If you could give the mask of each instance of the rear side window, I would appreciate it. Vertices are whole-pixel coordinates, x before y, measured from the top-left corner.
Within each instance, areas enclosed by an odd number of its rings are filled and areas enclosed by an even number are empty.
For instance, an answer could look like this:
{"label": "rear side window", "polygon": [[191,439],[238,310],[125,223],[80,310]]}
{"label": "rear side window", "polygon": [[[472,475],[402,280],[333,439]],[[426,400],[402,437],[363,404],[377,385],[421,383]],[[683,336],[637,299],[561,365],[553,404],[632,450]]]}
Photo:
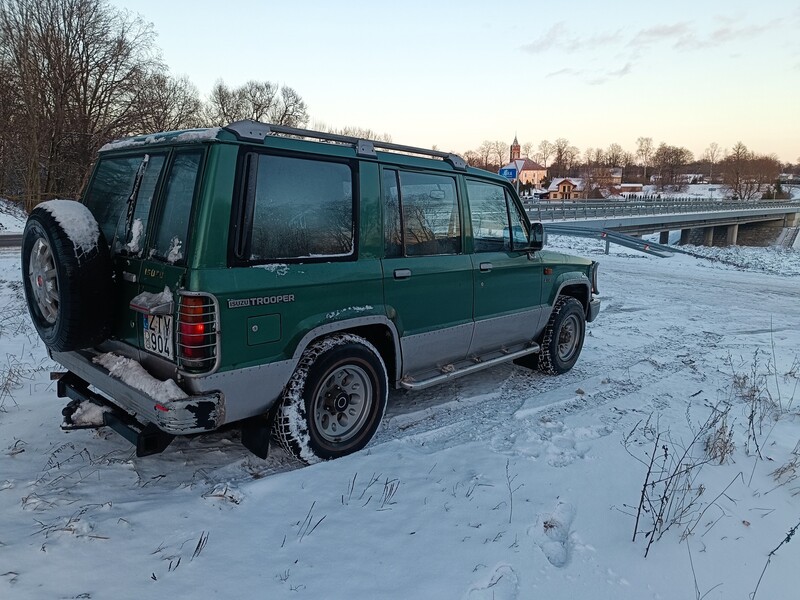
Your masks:
{"label": "rear side window", "polygon": [[176,153],[166,181],[153,247],[153,255],[172,263],[182,263],[184,258],[192,206],[198,182],[198,176],[203,155],[201,151]]}
{"label": "rear side window", "polygon": [[143,155],[105,159],[98,164],[92,183],[86,194],[86,204],[93,214],[113,251],[137,254],[141,251],[152,202],[165,160],[164,155]]}
{"label": "rear side window", "polygon": [[450,176],[425,173],[385,170],[383,177],[383,191],[385,223],[385,252],[387,257],[403,255],[410,256],[457,254],[461,252],[461,232],[459,208],[455,179]]}
{"label": "rear side window", "polygon": [[263,261],[304,258],[351,256],[354,252],[354,225],[353,170],[348,164],[290,157],[267,155],[258,155],[256,172],[249,175],[255,177],[250,260]]}

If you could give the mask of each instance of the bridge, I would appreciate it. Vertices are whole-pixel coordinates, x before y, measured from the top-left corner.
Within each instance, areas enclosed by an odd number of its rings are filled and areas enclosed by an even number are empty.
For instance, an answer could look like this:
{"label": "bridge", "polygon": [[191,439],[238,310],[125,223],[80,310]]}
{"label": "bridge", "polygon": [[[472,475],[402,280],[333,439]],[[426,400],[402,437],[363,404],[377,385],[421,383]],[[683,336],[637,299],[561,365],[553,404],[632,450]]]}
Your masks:
{"label": "bridge", "polygon": [[777,238],[782,228],[797,228],[800,223],[800,201],[717,201],[710,199],[658,199],[647,201],[540,201],[524,204],[529,216],[544,223],[566,223],[575,228],[611,230],[635,236],[658,233],[662,244],[667,244],[669,231],[681,230],[680,244],[692,242],[704,245],[735,245],[740,239],[740,228],[746,229],[750,241],[762,236]]}

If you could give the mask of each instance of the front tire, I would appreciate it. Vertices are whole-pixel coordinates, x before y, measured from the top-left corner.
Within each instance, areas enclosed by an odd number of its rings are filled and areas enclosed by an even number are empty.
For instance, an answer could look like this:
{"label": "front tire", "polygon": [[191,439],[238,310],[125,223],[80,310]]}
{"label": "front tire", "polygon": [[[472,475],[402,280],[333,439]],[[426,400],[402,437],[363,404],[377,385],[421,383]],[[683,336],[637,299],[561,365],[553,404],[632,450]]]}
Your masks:
{"label": "front tire", "polygon": [[274,425],[273,436],[286,451],[307,464],[341,457],[361,450],[373,437],[383,416],[388,396],[388,384],[386,368],[380,354],[367,340],[353,334],[341,334],[325,338],[310,345],[303,354],[295,371],[284,391]]}
{"label": "front tire", "polygon": [[543,334],[539,359],[539,368],[543,373],[552,375],[563,374],[570,370],[577,361],[581,352],[585,336],[585,315],[583,306],[577,299],[567,296],[561,296],[557,300]]}

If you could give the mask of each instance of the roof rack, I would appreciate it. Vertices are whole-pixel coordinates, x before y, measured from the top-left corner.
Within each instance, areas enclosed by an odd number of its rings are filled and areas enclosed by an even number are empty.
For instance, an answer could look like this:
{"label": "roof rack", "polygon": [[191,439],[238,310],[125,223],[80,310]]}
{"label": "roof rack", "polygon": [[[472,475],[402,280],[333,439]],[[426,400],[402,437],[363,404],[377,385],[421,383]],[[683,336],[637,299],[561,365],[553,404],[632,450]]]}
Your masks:
{"label": "roof rack", "polygon": [[269,135],[281,134],[334,142],[353,146],[358,156],[370,158],[376,158],[376,148],[380,149],[440,158],[452,165],[455,170],[466,171],[468,166],[465,160],[456,154],[380,141],[279,125],[267,124],[250,120],[242,120],[230,124],[224,128],[237,136],[238,140],[261,142]]}

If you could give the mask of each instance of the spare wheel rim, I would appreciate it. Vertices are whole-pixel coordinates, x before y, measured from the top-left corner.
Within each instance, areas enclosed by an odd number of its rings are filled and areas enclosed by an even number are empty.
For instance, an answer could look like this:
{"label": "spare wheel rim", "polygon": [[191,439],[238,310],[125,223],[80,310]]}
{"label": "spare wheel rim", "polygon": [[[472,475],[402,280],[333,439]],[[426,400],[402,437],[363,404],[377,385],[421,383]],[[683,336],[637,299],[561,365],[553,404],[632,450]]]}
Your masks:
{"label": "spare wheel rim", "polygon": [[58,318],[60,302],[58,280],[55,259],[50,246],[44,238],[38,237],[30,252],[28,268],[28,275],[35,302],[42,316],[48,324],[54,324]]}

